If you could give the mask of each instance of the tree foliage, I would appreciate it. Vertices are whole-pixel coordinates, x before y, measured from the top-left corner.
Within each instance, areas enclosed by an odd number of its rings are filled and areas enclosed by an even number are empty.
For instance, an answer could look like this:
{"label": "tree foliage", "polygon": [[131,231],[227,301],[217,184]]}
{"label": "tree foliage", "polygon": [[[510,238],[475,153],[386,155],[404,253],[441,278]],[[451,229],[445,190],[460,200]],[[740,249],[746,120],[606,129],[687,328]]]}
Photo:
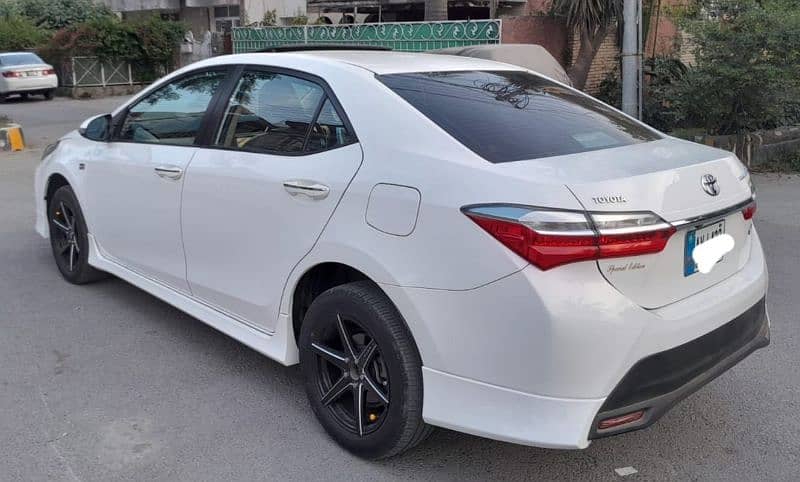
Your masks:
{"label": "tree foliage", "polygon": [[696,63],[676,85],[672,94],[676,109],[682,115],[684,124],[704,128],[710,133],[731,134],[800,122],[800,0],[698,0],[683,18],[682,25],[693,37]]}
{"label": "tree foliage", "polygon": [[172,64],[176,48],[186,31],[186,24],[166,20],[154,15],[146,19],[129,22],[124,22],[114,17],[101,17],[67,27],[56,32],[47,44],[41,49],[43,56],[55,64],[74,56],[95,56],[104,61],[124,60],[129,62],[148,77],[156,76],[158,71],[164,67]]}
{"label": "tree foliage", "polygon": [[[642,120],[648,124],[660,130],[668,132],[677,127],[682,120],[683,116],[676,108],[674,97],[675,86],[684,78],[688,69],[679,59],[666,56],[645,59],[643,68],[644,78],[644,90],[642,112]],[[621,108],[621,86],[619,76],[619,68],[614,68],[601,83],[596,97],[601,100],[617,108]]]}
{"label": "tree foliage", "polygon": [[48,37],[48,33],[35,25],[27,19],[21,16],[0,14],[0,45],[2,50],[21,50],[32,49],[42,44]]}
{"label": "tree foliage", "polygon": [[81,23],[114,16],[113,12],[103,4],[92,0],[4,0],[13,5],[19,14],[29,19],[38,27],[49,30],[56,30]]}

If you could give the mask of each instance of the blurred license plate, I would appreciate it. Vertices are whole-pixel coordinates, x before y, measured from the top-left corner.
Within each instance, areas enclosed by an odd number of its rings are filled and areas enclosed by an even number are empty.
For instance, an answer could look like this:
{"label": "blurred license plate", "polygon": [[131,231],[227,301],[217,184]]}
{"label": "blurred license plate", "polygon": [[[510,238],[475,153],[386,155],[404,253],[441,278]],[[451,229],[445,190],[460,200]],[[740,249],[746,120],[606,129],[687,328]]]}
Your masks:
{"label": "blurred license plate", "polygon": [[42,72],[38,71],[26,71],[25,74],[29,77],[40,76]]}
{"label": "blurred license plate", "polygon": [[697,267],[692,257],[692,254],[695,247],[715,237],[725,233],[725,221],[721,220],[712,224],[690,231],[686,234],[684,256],[684,276],[689,276],[697,272]]}

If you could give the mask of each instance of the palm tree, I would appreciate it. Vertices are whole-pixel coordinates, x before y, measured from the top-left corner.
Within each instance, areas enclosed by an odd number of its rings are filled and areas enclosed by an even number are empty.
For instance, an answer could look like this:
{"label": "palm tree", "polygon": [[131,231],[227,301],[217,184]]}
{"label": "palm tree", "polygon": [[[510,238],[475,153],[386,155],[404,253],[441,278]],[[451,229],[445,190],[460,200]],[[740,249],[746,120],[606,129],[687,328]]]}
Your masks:
{"label": "palm tree", "polygon": [[424,17],[425,21],[439,21],[448,19],[447,0],[425,0],[425,6]]}
{"label": "palm tree", "polygon": [[567,68],[567,72],[575,87],[583,90],[593,60],[615,19],[622,20],[622,0],[556,0],[556,9],[566,15],[567,23],[570,28],[578,33],[580,41],[579,52],[572,65]]}

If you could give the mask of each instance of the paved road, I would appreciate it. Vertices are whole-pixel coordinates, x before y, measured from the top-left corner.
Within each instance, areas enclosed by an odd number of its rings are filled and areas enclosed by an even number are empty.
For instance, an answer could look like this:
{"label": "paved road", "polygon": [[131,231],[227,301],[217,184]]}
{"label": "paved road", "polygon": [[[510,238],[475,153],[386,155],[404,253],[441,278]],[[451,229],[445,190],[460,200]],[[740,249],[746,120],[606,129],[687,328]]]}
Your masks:
{"label": "paved road", "polygon": [[113,97],[98,99],[76,100],[61,97],[57,97],[50,101],[43,100],[40,96],[36,96],[24,101],[18,97],[14,97],[0,104],[0,116],[5,116],[22,125],[27,144],[31,148],[42,148],[53,142],[65,133],[78,127],[81,122],[91,116],[110,112],[123,103],[129,97]]}
{"label": "paved road", "polygon": [[[389,461],[370,463],[349,456],[328,439],[309,411],[296,367],[286,369],[122,281],[110,280],[81,288],[62,282],[50,257],[48,244],[33,233],[32,173],[39,153],[0,155],[0,480],[365,480],[616,479],[614,469],[631,466],[645,479],[796,480],[800,467],[800,249],[800,177],[758,177],[759,199],[758,227],[767,251],[772,284],[769,302],[773,340],[769,348],[761,350],[681,404],[650,429],[595,442],[585,451],[558,451],[516,446],[438,429],[419,449]],[[90,101],[58,101],[25,104],[19,116],[43,123],[25,126],[27,132],[44,137],[70,124],[70,114],[84,118],[94,107]],[[94,110],[109,111],[107,99]]]}

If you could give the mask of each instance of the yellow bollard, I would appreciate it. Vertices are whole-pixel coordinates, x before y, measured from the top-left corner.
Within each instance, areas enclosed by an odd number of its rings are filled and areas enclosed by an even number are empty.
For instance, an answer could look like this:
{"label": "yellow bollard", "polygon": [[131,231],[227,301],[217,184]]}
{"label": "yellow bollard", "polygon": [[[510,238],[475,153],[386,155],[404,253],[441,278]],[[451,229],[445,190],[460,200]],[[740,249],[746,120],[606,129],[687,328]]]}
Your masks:
{"label": "yellow bollard", "polygon": [[25,145],[23,132],[21,126],[14,124],[9,124],[4,126],[0,126],[0,150],[20,151],[24,149]]}

